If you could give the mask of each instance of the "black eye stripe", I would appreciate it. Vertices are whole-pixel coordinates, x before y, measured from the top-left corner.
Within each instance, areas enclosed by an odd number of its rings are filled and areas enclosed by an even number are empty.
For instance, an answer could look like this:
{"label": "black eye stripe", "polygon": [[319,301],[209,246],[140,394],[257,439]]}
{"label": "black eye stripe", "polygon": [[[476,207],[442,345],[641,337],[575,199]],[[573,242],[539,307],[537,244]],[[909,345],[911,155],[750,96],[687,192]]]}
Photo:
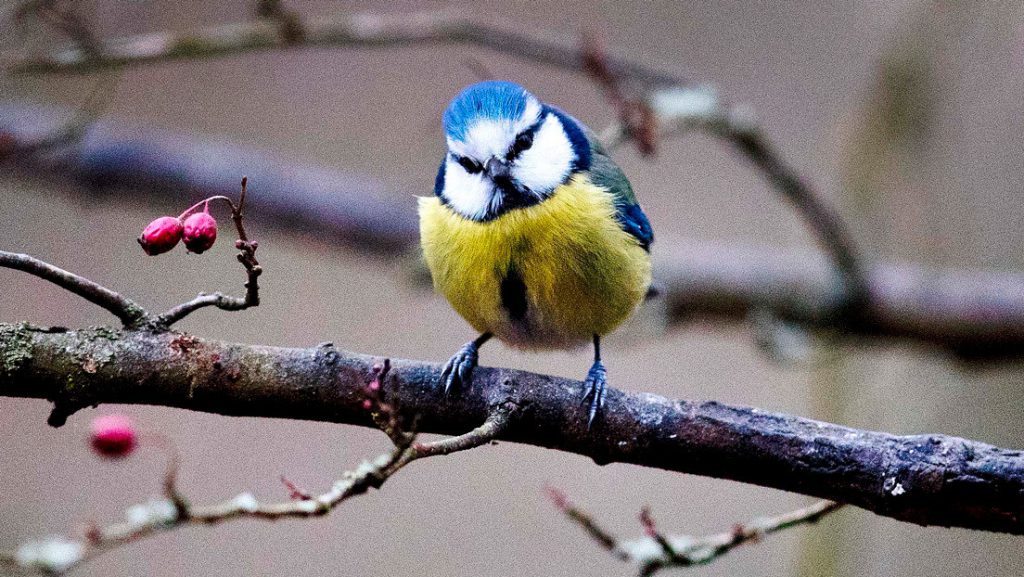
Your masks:
{"label": "black eye stripe", "polygon": [[483,167],[481,164],[470,158],[453,154],[453,158],[470,174],[475,174],[483,172]]}
{"label": "black eye stripe", "polygon": [[523,152],[531,147],[533,143],[535,135],[539,130],[543,119],[535,123],[518,135],[506,155],[506,159],[510,161],[515,159]]}
{"label": "black eye stripe", "polygon": [[510,151],[510,155],[514,158],[532,146],[533,142],[533,134],[522,134],[516,138]]}

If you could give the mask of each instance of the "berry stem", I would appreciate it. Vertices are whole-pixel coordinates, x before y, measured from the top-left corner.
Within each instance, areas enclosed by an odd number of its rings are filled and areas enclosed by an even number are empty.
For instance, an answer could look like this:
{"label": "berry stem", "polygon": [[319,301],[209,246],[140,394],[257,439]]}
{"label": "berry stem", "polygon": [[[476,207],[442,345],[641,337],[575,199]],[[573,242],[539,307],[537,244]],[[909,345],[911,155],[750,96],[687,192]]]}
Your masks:
{"label": "berry stem", "polygon": [[229,197],[218,195],[217,196],[213,196],[198,202],[187,209],[178,216],[179,220],[183,220],[201,207],[205,206],[208,211],[209,202],[218,201],[225,201],[229,206],[233,215],[241,209],[236,207],[234,203]]}

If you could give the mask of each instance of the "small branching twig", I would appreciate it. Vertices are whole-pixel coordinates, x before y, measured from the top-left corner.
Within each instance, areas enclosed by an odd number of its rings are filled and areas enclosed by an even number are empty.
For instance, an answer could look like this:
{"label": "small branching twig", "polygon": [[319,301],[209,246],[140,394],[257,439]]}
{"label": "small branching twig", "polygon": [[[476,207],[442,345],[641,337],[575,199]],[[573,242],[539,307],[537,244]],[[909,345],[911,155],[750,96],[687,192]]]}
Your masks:
{"label": "small branching twig", "polygon": [[649,156],[654,154],[657,141],[657,127],[655,114],[647,100],[636,96],[628,97],[622,82],[612,71],[607,52],[593,33],[584,37],[581,51],[584,70],[603,90],[608,100],[617,111],[623,138],[633,139],[642,155]]}
{"label": "small branching twig", "polygon": [[310,492],[300,487],[283,475],[279,479],[289,492],[289,497],[293,500],[311,500],[315,497]]}
{"label": "small branching twig", "polygon": [[77,11],[77,2],[67,2],[60,0],[29,0],[22,3],[14,12],[14,23],[20,26],[24,26],[29,18],[33,16],[69,38],[76,46],[78,50],[92,60],[102,60],[102,44],[85,20]]}
{"label": "small branching twig", "polygon": [[225,202],[230,206],[231,214],[238,236],[234,246],[239,250],[237,258],[246,270],[247,279],[244,285],[246,292],[243,298],[234,297],[220,292],[209,294],[201,294],[192,300],[177,306],[158,316],[155,321],[159,327],[168,328],[193,312],[202,308],[212,306],[228,311],[237,311],[260,305],[258,278],[264,272],[254,255],[259,243],[249,240],[243,225],[243,212],[248,180],[243,176],[239,201],[237,205],[229,198],[222,196],[215,196],[198,203],[184,212],[184,216],[213,201]]}
{"label": "small branching twig", "polygon": [[463,435],[422,444],[416,443],[416,431],[403,429],[395,405],[383,403],[382,384],[390,367],[390,360],[373,366],[370,383],[366,387],[368,407],[375,419],[382,414],[382,429],[395,444],[391,450],[346,472],[325,492],[315,495],[299,488],[282,476],[282,480],[289,493],[289,501],[262,504],[250,493],[244,492],[227,501],[206,505],[190,505],[177,487],[178,456],[173,447],[161,437],[154,437],[169,451],[169,460],[162,484],[163,497],[127,509],[126,521],[105,526],[90,526],[82,538],[55,537],[26,543],[15,553],[0,552],[0,565],[50,574],[61,574],[105,552],[149,536],[190,525],[210,525],[241,518],[272,520],[289,517],[310,517],[326,515],[348,499],[379,487],[393,475],[415,460],[467,450],[489,443],[503,432],[515,407],[511,401],[498,405],[484,424]]}
{"label": "small branching twig", "polygon": [[138,304],[122,295],[85,278],[25,254],[0,251],[0,267],[9,268],[22,271],[46,280],[82,298],[107,310],[117,317],[126,328],[137,328],[148,323],[152,320],[148,312]]}
{"label": "small branching twig", "polygon": [[591,39],[585,39],[583,51],[584,69],[605,92],[608,99],[618,112],[619,120],[602,134],[602,139],[610,149],[630,139],[636,143],[638,150],[645,155],[653,154],[660,127],[666,127],[662,132],[684,132],[695,128],[705,130],[733,146],[751,161],[779,193],[796,208],[830,258],[840,278],[841,287],[832,309],[846,321],[864,310],[869,298],[868,280],[854,242],[841,218],[780,156],[757,126],[750,112],[741,107],[731,107],[720,102],[713,92],[705,88],[688,88],[680,84],[669,87],[657,87],[639,97],[626,98],[622,78],[617,78],[608,64],[608,57],[601,46]]}
{"label": "small branching twig", "polygon": [[843,506],[839,502],[823,501],[776,516],[756,519],[744,524],[739,524],[729,531],[702,537],[684,536],[668,536],[659,530],[651,515],[649,508],[642,508],[639,518],[646,536],[640,539],[628,540],[619,540],[605,530],[585,511],[569,502],[565,495],[556,489],[548,489],[548,493],[557,508],[578,525],[603,548],[618,559],[638,566],[640,575],[649,576],[662,569],[676,567],[688,567],[708,564],[741,545],[755,541],[768,534],[800,525],[813,523]]}
{"label": "small branching twig", "polygon": [[92,126],[106,111],[117,84],[117,77],[120,73],[116,71],[109,71],[96,80],[94,87],[88,94],[80,106],[74,109],[68,119],[62,120],[60,124],[41,135],[27,138],[18,138],[11,136],[6,140],[4,134],[0,134],[0,160],[13,159],[26,159],[39,156],[47,152],[79,144]]}
{"label": "small branching twig", "polygon": [[618,540],[595,522],[587,512],[574,505],[562,491],[553,487],[547,487],[546,491],[549,497],[557,508],[578,525],[595,541],[603,548],[622,561],[631,560],[627,553],[618,548]]}
{"label": "small branching twig", "polygon": [[280,0],[257,0],[255,13],[258,18],[275,20],[278,24],[281,40],[287,45],[297,45],[305,42],[306,32],[300,17],[294,10],[286,9]]}
{"label": "small branching twig", "polygon": [[225,202],[229,204],[232,218],[239,237],[234,244],[239,251],[237,258],[247,272],[246,293],[243,298],[232,297],[222,293],[202,294],[192,300],[177,306],[155,318],[142,306],[116,292],[85,278],[25,254],[0,251],[0,267],[23,271],[53,283],[109,311],[117,317],[127,329],[137,329],[145,326],[158,330],[165,330],[196,310],[210,306],[230,311],[243,310],[260,304],[258,279],[262,272],[262,268],[254,256],[259,243],[248,239],[243,224],[243,211],[246,194],[247,179],[243,177],[239,202],[237,206],[229,198],[222,196],[211,197],[191,207],[183,213],[182,218],[211,202]]}

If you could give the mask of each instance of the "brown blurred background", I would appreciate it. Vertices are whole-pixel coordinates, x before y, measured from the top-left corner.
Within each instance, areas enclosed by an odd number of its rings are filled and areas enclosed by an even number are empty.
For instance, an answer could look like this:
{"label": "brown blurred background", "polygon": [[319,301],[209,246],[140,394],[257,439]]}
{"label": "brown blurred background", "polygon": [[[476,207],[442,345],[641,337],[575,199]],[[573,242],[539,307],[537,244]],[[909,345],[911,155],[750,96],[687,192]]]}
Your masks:
{"label": "brown blurred background", "polygon": [[[1024,270],[1024,9],[1019,2],[838,1],[710,2],[504,2],[475,2],[465,10],[509,29],[576,41],[581,30],[599,30],[617,54],[714,85],[731,100],[749,103],[787,159],[838,206],[870,258],[961,268]],[[599,467],[582,457],[503,443],[451,457],[416,463],[377,492],[350,502],[326,518],[270,524],[248,521],[177,531],[110,553],[80,568],[80,575],[619,575],[633,571],[604,553],[542,497],[546,483],[561,488],[620,536],[640,535],[636,512],[649,503],[666,532],[704,533],[810,502],[804,497],[738,484],[622,465]],[[312,49],[157,64],[128,70],[118,78],[106,118],[251,144],[283,158],[335,167],[383,180],[390,190],[429,194],[443,145],[438,119],[450,96],[476,77],[462,61],[470,56],[501,77],[516,80],[600,130],[613,116],[597,89],[583,77],[466,46],[431,46],[380,50]],[[1024,445],[1024,366],[965,367],[935,351],[882,346],[851,349],[820,337],[809,360],[789,367],[773,363],[755,347],[749,327],[702,324],[661,330],[638,323],[605,347],[612,386],[695,399],[714,399],[897,433],[942,432],[1018,448]],[[387,438],[373,430],[296,422],[229,418],[149,407],[105,407],[81,412],[59,431],[46,427],[47,403],[3,398],[0,409],[0,549],[88,522],[119,519],[128,505],[158,493],[162,455],[150,448],[121,463],[99,462],[84,444],[89,418],[101,411],[124,410],[146,429],[171,437],[184,453],[182,488],[196,501],[220,500],[247,488],[263,499],[284,499],[279,474],[313,490],[327,486],[339,472],[387,448]],[[362,352],[442,361],[472,334],[441,298],[407,283],[407,261],[376,258],[328,244],[313,230],[290,233],[256,231],[265,268],[262,306],[244,313],[203,312],[190,317],[180,328],[217,339],[305,347],[325,340]],[[243,277],[224,245],[201,258],[178,251],[156,259],[144,258],[133,239],[151,217],[183,209],[182,203],[115,202],[4,171],[0,184],[0,249],[27,252],[117,289],[158,311],[208,289],[238,289]],[[925,529],[851,509],[736,551],[695,575],[1024,576],[1024,540],[965,530]],[[814,246],[802,225],[740,158],[710,138],[693,135],[666,143],[652,161],[624,148],[615,155],[638,192],[657,234],[656,254],[695,238],[801,250]],[[250,2],[81,2],[103,36],[240,21],[250,17]],[[0,320],[81,326],[111,323],[107,314],[27,275],[0,269]],[[96,76],[0,80],[0,98],[79,105],[93,88]],[[589,364],[588,353],[524,354],[488,345],[481,362],[581,378]],[[451,7],[451,2],[290,2],[305,17],[356,11],[397,11]],[[394,211],[414,211],[413,196],[394,193]],[[48,39],[17,39],[3,31],[5,49]]]}

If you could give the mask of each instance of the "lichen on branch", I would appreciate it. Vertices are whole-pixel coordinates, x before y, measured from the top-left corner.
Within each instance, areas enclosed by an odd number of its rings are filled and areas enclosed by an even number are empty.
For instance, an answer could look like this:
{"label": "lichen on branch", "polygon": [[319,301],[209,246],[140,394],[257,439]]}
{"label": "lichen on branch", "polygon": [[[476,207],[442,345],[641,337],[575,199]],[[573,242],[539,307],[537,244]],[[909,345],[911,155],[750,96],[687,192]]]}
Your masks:
{"label": "lichen on branch", "polygon": [[[459,435],[485,421],[495,405],[511,400],[520,406],[499,438],[588,456],[600,463],[623,462],[756,484],[851,504],[886,516],[923,525],[956,526],[1024,535],[1024,452],[944,435],[892,435],[720,403],[671,400],[653,394],[608,390],[606,418],[590,432],[578,401],[584,388],[581,382],[520,371],[480,367],[472,388],[448,398],[436,387],[441,367],[430,362],[394,360],[383,385],[405,415],[417,415],[417,431]],[[0,358],[16,358],[0,376],[0,396],[40,398],[79,407],[103,403],[150,404],[236,416],[289,418],[374,426],[364,407],[363,382],[375,359],[326,345],[301,349],[226,343],[175,332],[73,330],[56,332],[25,326],[1,325]]]}

